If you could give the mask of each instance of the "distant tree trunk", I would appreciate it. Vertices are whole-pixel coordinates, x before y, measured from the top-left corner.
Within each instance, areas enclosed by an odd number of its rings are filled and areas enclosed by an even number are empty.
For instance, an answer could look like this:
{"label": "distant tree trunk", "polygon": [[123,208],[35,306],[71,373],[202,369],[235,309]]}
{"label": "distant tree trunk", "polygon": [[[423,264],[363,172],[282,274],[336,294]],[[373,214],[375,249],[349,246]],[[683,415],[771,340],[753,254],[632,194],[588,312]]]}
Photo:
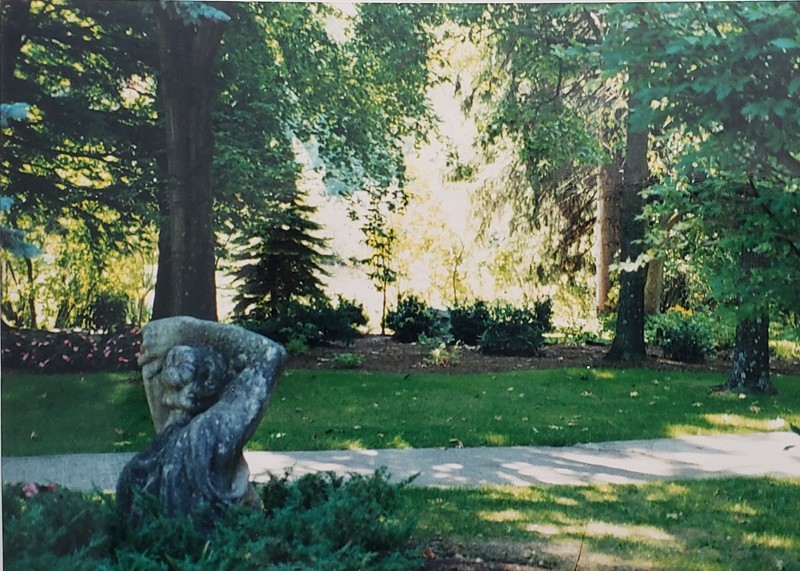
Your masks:
{"label": "distant tree trunk", "polygon": [[38,329],[38,321],[36,309],[36,297],[35,278],[33,264],[32,260],[28,258],[25,259],[28,291],[28,296],[27,300],[29,319],[28,324],[31,329]]}
{"label": "distant tree trunk", "polygon": [[211,181],[211,165],[213,157],[213,139],[211,115],[214,92],[214,64],[226,23],[219,19],[196,17],[193,22],[186,22],[187,15],[177,15],[174,5],[153,3],[156,28],[159,40],[160,77],[166,128],[168,173],[167,198],[162,214],[168,221],[165,229],[163,217],[159,240],[159,260],[154,317],[185,315],[212,320],[217,320],[215,276],[215,246]]}
{"label": "distant tree trunk", "polygon": [[619,237],[620,204],[622,189],[622,178],[623,158],[620,154],[615,154],[611,163],[606,164],[601,167],[598,177],[598,195],[596,217],[596,307],[598,312],[607,311],[608,295],[611,285],[609,269],[620,247]]}
{"label": "distant tree trunk", "polygon": [[659,313],[661,308],[661,301],[663,290],[663,281],[664,261],[661,257],[652,260],[648,263],[645,283],[644,296],[644,311],[645,315],[653,315]]}
{"label": "distant tree trunk", "polygon": [[[732,367],[731,374],[725,388],[732,392],[754,394],[774,394],[778,393],[770,378],[769,363],[769,317],[768,312],[765,308],[759,314],[741,319],[737,325],[732,361]],[[741,254],[742,274],[744,282],[749,281],[753,269],[764,266],[765,261],[763,256],[748,249]]]}
{"label": "distant tree trunk", "polygon": [[[644,292],[646,269],[640,258],[643,248],[641,243],[645,234],[645,224],[640,218],[643,207],[641,192],[646,186],[649,175],[647,160],[648,128],[634,129],[631,125],[631,118],[644,103],[638,99],[637,93],[632,91],[629,95],[628,108],[629,109],[620,215],[620,235],[621,251],[620,260],[624,263],[637,263],[635,268],[622,269],[620,273],[620,289],[615,336],[606,358],[610,360],[631,361],[640,361],[646,357],[646,349],[644,339]],[[645,83],[648,73],[648,68],[646,64],[630,70],[631,80],[634,85]]]}

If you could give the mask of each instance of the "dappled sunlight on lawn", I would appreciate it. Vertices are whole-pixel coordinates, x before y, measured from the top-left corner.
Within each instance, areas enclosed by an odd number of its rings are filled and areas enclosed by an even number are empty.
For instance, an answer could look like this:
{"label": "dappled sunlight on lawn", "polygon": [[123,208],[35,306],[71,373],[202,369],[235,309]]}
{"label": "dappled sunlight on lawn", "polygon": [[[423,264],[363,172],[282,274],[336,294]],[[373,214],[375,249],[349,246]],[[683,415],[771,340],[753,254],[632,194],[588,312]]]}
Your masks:
{"label": "dappled sunlight on lawn", "polygon": [[505,434],[493,433],[485,433],[482,438],[485,444],[489,446],[505,446],[509,445],[509,437]]}
{"label": "dappled sunlight on lawn", "polygon": [[800,549],[800,541],[795,537],[783,536],[767,533],[745,533],[743,537],[744,542],[748,544],[771,549],[784,549],[794,551]]}
{"label": "dappled sunlight on lawn", "polygon": [[[800,480],[767,478],[666,482],[621,486],[605,484],[579,487],[513,488],[487,488],[471,490],[419,490],[410,493],[429,498],[429,510],[422,515],[424,529],[436,533],[445,529],[457,536],[491,538],[534,543],[538,551],[565,557],[574,568],[579,546],[582,550],[579,569],[609,568],[708,571],[761,571],[765,569],[800,569],[800,539],[795,532]],[[465,513],[476,514],[471,518],[464,518]]]}
{"label": "dappled sunlight on lawn", "polygon": [[591,521],[585,524],[570,525],[562,526],[551,524],[529,524],[524,529],[536,534],[549,536],[566,535],[593,537],[612,537],[618,539],[657,543],[664,542],[676,543],[676,537],[660,528],[654,526],[627,524],[623,525],[609,522],[597,521]]}
{"label": "dappled sunlight on lawn", "polygon": [[740,415],[726,413],[722,414],[704,414],[703,417],[706,422],[715,427],[731,427],[742,428],[757,431],[765,431],[782,429],[786,427],[786,421],[782,418],[778,417],[769,419],[767,418],[750,418]]}

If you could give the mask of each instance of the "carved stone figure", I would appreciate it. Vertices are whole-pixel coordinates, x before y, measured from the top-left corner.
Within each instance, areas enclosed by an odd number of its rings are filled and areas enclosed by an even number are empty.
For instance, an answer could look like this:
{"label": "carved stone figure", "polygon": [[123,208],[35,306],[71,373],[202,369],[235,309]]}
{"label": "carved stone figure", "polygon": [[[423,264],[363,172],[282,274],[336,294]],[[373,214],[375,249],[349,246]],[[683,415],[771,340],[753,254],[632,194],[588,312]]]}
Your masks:
{"label": "carved stone figure", "polygon": [[157,436],[147,449],[134,457],[124,468],[117,483],[117,504],[132,524],[140,523],[146,515],[145,502],[141,501],[141,492],[155,497],[168,515],[188,515],[202,528],[208,528],[222,507],[235,504],[256,504],[257,500],[249,482],[249,471],[241,450],[252,435],[265,410],[270,396],[282,371],[286,355],[282,346],[264,337],[237,327],[185,317],[175,317],[150,322],[143,329],[143,340],[139,363],[142,368],[145,389]]}

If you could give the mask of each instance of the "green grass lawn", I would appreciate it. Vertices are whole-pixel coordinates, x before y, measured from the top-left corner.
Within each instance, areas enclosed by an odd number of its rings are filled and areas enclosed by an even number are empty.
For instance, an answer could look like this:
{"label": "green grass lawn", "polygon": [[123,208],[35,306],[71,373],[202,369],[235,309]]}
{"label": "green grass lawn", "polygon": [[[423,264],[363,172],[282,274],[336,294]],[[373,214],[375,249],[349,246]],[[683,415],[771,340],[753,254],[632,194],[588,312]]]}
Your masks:
{"label": "green grass lawn", "polygon": [[[653,483],[641,486],[606,485],[575,487],[458,489],[405,488],[408,513],[419,519],[421,541],[444,535],[451,542],[463,541],[458,551],[465,555],[487,557],[487,547],[499,541],[504,546],[515,546],[522,563],[543,561],[554,569],[593,569],[602,564],[602,568],[678,570],[683,571],[761,571],[771,569],[800,569],[800,536],[798,524],[800,509],[800,480],[734,478],[718,480]],[[575,566],[583,539],[581,566]]]}
{"label": "green grass lawn", "polygon": [[[464,446],[565,445],[582,442],[636,439],[788,428],[788,421],[800,425],[800,378],[775,377],[779,396],[739,398],[735,395],[709,394],[708,388],[725,380],[723,374],[669,372],[646,370],[551,369],[480,375],[410,375],[341,371],[289,371],[285,374],[263,420],[248,447],[276,451],[388,447],[439,447],[461,442]],[[30,455],[87,452],[137,451],[143,448],[153,436],[143,389],[135,374],[37,375],[5,372],[2,381],[2,442],[4,455]]]}

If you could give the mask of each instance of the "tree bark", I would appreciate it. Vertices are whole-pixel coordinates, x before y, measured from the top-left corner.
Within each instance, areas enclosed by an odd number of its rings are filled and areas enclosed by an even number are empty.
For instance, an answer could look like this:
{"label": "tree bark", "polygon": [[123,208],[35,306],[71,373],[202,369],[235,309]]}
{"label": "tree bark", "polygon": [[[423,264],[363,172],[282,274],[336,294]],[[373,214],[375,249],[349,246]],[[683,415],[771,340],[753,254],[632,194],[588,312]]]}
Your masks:
{"label": "tree bark", "polygon": [[[640,101],[636,92],[632,90],[628,97],[628,119],[622,193],[620,209],[620,226],[621,260],[626,264],[635,264],[635,267],[623,267],[620,273],[620,289],[615,336],[606,358],[610,360],[639,361],[647,357],[644,339],[644,293],[646,266],[641,260],[643,249],[642,243],[645,233],[644,221],[640,217],[643,207],[641,192],[646,186],[649,175],[647,160],[648,128],[636,129],[632,126],[631,117],[645,103]],[[647,84],[648,65],[644,64],[630,70],[631,81],[633,85]]]}
{"label": "tree bark", "polygon": [[620,247],[619,236],[620,204],[623,180],[622,175],[623,161],[621,155],[615,154],[611,163],[602,166],[598,175],[598,194],[596,218],[596,269],[595,273],[596,285],[596,308],[599,313],[606,311],[608,307],[608,295],[611,285],[609,269]]}
{"label": "tree bark", "polygon": [[656,258],[651,260],[648,264],[647,269],[644,293],[644,311],[645,315],[654,315],[660,313],[661,309],[661,301],[663,290],[663,280],[664,260],[660,258]]}
{"label": "tree bark", "polygon": [[154,302],[154,317],[186,315],[208,320],[217,320],[213,212],[211,165],[213,158],[212,105],[214,97],[214,63],[225,27],[224,21],[200,17],[190,24],[176,14],[171,4],[153,4],[158,37],[161,74],[159,79],[163,100],[166,129],[168,172],[166,212],[166,227],[162,226],[159,239],[159,254],[158,285]]}
{"label": "tree bark", "polygon": [[[767,309],[762,309],[753,316],[742,318],[737,325],[732,361],[732,367],[731,374],[725,388],[731,392],[753,394],[776,394],[777,390],[771,381],[769,366],[769,315]],[[753,269],[764,266],[765,261],[763,256],[748,249],[742,252],[741,259],[743,280],[746,284],[750,279]]]}

